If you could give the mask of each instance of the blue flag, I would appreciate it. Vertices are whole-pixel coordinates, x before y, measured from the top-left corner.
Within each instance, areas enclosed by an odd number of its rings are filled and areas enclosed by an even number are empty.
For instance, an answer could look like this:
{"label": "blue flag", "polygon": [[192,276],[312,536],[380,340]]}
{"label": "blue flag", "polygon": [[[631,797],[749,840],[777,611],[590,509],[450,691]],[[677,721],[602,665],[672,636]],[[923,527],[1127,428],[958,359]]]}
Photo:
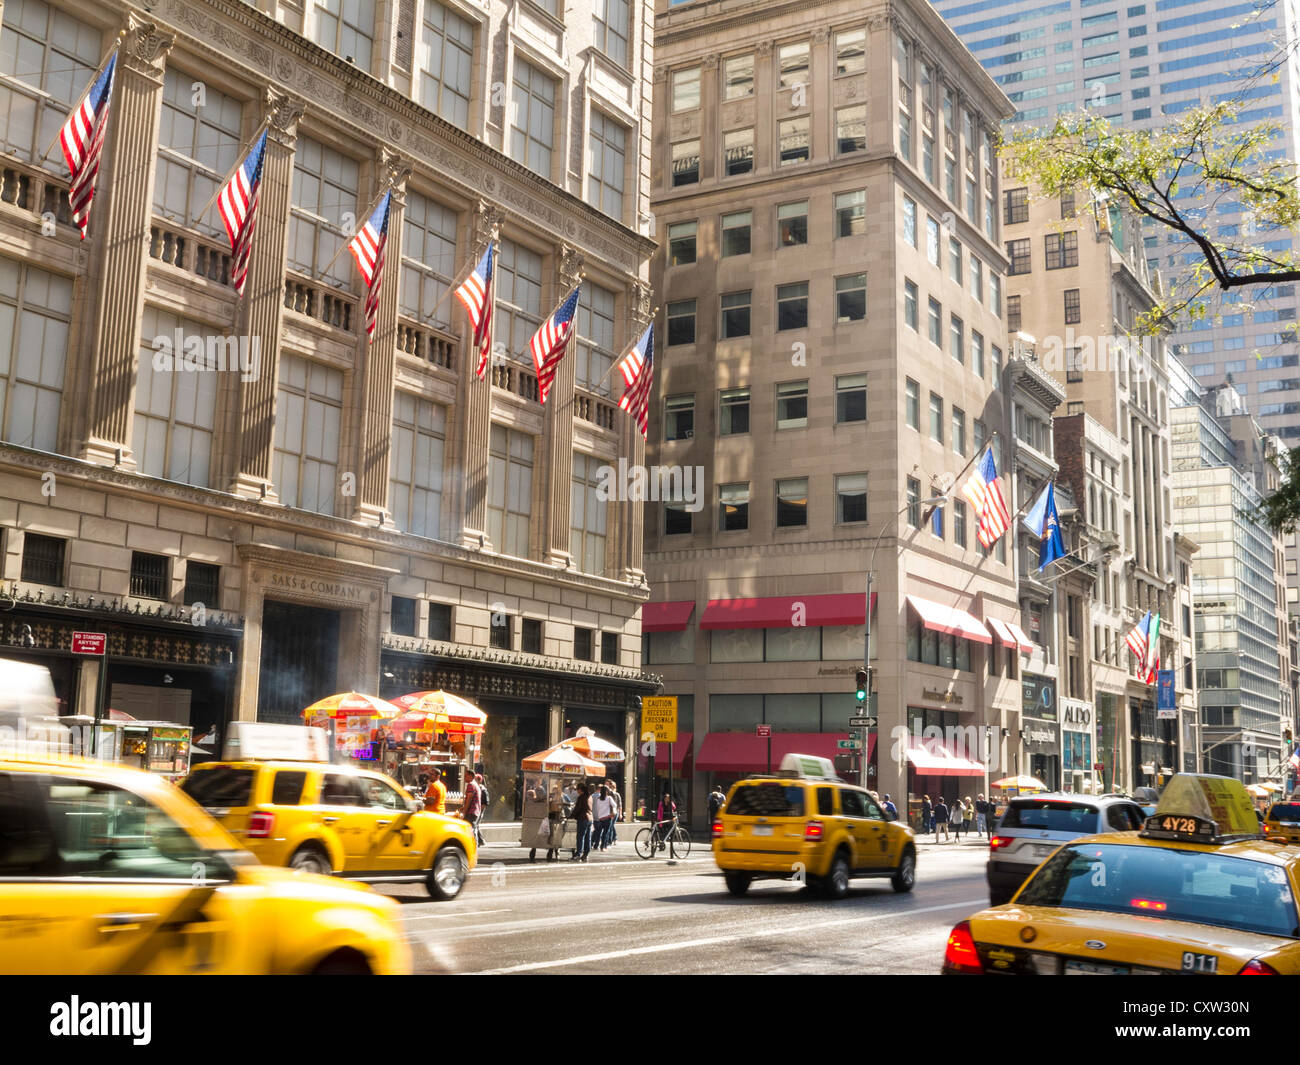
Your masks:
{"label": "blue flag", "polygon": [[1056,560],[1066,555],[1060,530],[1059,519],[1054,496],[1054,484],[1050,480],[1023,520],[1025,526],[1040,539],[1040,559],[1039,572]]}

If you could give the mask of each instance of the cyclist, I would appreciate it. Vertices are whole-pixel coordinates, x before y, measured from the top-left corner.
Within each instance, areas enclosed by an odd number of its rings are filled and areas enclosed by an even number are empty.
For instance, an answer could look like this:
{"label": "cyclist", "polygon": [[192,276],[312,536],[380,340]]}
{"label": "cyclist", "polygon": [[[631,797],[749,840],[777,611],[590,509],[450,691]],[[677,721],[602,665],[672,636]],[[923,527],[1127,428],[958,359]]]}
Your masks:
{"label": "cyclist", "polygon": [[676,827],[677,808],[669,792],[665,791],[657,810],[657,821],[652,839],[656,850],[662,850],[665,846],[664,840],[672,829]]}

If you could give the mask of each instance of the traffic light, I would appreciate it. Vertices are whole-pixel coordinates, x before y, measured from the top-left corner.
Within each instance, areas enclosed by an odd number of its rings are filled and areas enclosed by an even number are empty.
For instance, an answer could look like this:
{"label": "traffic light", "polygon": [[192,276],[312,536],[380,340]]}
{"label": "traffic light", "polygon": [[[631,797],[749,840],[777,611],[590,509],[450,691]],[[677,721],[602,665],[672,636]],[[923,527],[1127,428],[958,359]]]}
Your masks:
{"label": "traffic light", "polygon": [[868,680],[868,671],[864,668],[858,668],[855,676],[856,690],[856,697],[859,702],[865,701],[867,696]]}

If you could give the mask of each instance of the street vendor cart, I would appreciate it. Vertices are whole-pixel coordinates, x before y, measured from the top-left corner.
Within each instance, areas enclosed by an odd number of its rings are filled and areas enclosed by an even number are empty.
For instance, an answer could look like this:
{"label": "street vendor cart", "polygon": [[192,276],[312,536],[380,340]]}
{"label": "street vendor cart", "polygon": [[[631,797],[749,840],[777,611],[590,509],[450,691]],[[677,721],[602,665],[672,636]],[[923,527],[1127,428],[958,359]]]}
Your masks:
{"label": "street vendor cart", "polygon": [[462,803],[466,781],[481,757],[482,739],[487,720],[486,713],[459,696],[443,691],[426,691],[407,694],[393,699],[400,712],[398,717],[383,722],[377,756],[384,771],[405,785],[422,791],[420,777],[428,775],[430,769],[439,768],[447,791],[446,812],[454,813]]}
{"label": "street vendor cart", "polygon": [[579,781],[606,776],[604,764],[580,753],[568,743],[563,743],[523,759],[520,764],[524,775],[524,790],[520,846],[530,848],[530,860],[535,860],[538,849],[545,849],[548,861],[555,860],[563,847],[576,844],[576,829],[567,818],[567,804],[564,797]]}
{"label": "street vendor cart", "polygon": [[[102,760],[121,764],[151,772],[174,782],[184,778],[189,772],[191,752],[192,726],[175,722],[138,720],[116,711],[110,711],[110,715],[98,722],[95,756]],[[87,714],[59,718],[60,724],[70,727],[83,727],[87,735],[96,728],[95,719]]]}

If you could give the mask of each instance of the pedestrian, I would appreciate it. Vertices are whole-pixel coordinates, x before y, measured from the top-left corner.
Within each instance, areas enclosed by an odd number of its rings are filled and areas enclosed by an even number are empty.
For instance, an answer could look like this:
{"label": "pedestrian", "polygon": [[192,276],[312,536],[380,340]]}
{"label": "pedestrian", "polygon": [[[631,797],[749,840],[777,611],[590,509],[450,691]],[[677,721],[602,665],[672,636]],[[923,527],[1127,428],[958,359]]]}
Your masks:
{"label": "pedestrian", "polygon": [[429,781],[425,793],[425,811],[441,814],[446,814],[446,798],[447,790],[441,779],[441,770],[434,768],[429,771]]}
{"label": "pedestrian", "polygon": [[467,773],[460,814],[461,818],[472,826],[478,842],[478,820],[481,815],[481,798],[478,786],[472,773]]}
{"label": "pedestrian", "polygon": [[677,807],[669,792],[665,791],[657,809],[657,823],[653,831],[653,837],[657,842],[657,849],[662,850],[665,846],[664,841],[673,826],[667,822],[673,822],[677,815]]}
{"label": "pedestrian", "polygon": [[548,800],[548,821],[550,828],[548,843],[547,860],[553,861],[558,859],[563,840],[564,824],[564,807],[563,798],[558,785],[554,785]]}
{"label": "pedestrian", "polygon": [[604,852],[607,846],[607,835],[609,826],[612,822],[614,809],[614,804],[610,796],[607,784],[602,781],[591,803],[594,826],[593,831],[594,848]]}
{"label": "pedestrian", "polygon": [[928,833],[932,827],[932,808],[930,798],[928,794],[923,796],[921,807],[921,823],[920,828],[922,833]]}
{"label": "pedestrian", "polygon": [[964,828],[966,821],[966,807],[964,802],[960,796],[954,802],[951,812],[951,823],[956,840],[960,842],[962,829]]}
{"label": "pedestrian", "polygon": [[485,839],[481,831],[481,823],[486,810],[488,799],[488,794],[482,774],[475,773],[473,778],[478,795],[478,810],[473,825],[477,844],[480,848],[485,845]]}
{"label": "pedestrian", "polygon": [[978,793],[975,806],[977,822],[976,827],[978,834],[989,836],[990,805],[982,793]]}
{"label": "pedestrian", "polygon": [[898,814],[896,806],[892,801],[890,796],[887,792],[883,797],[882,808],[890,821],[897,820]]}
{"label": "pedestrian", "polygon": [[574,852],[571,860],[586,862],[591,849],[592,835],[592,816],[589,790],[586,782],[579,782],[577,786],[572,815],[576,822],[577,837]]}
{"label": "pedestrian", "polygon": [[721,809],[725,803],[725,795],[723,794],[719,785],[715,783],[712,791],[710,792],[708,800],[708,807],[710,830],[717,818]]}
{"label": "pedestrian", "polygon": [[608,781],[609,796],[614,806],[613,816],[608,825],[606,832],[606,846],[611,847],[617,844],[616,826],[622,815],[622,801],[615,781]]}
{"label": "pedestrian", "polygon": [[934,822],[935,842],[938,843],[940,827],[942,828],[945,842],[949,840],[949,831],[948,831],[950,812],[943,797],[939,796],[933,812]]}

